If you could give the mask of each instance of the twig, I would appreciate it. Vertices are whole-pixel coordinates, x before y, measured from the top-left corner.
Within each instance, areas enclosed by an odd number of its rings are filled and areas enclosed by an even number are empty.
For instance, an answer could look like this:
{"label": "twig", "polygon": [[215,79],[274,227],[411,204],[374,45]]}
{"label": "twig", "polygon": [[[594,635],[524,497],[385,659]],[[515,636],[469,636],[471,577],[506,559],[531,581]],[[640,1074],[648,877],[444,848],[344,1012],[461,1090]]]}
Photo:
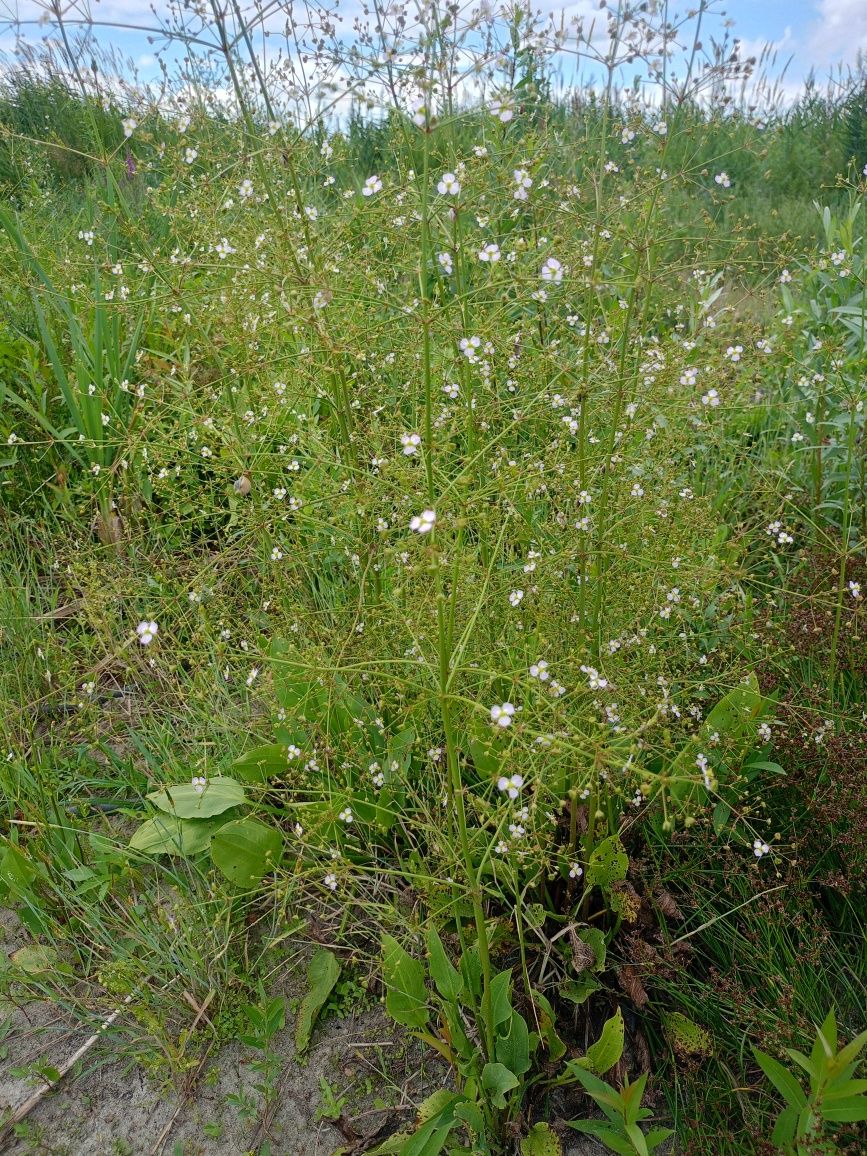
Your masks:
{"label": "twig", "polygon": [[5,1140],[12,1128],[26,1118],[39,1104],[48,1093],[57,1086],[82,1057],[86,1055],[121,1013],[123,1007],[129,1004],[134,996],[130,993],[119,1007],[102,1023],[97,1031],[60,1066],[56,1080],[44,1081],[36,1091],[16,1109],[0,1129],[0,1142]]}

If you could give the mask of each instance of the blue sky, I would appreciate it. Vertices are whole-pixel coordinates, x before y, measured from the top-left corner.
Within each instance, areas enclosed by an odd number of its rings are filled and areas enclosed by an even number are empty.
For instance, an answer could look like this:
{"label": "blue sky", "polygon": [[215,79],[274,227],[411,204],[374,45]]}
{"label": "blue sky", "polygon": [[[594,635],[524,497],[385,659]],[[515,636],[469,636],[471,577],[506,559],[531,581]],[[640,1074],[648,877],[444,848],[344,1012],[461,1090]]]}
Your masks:
{"label": "blue sky", "polygon": [[[777,70],[791,58],[786,74],[786,93],[793,95],[812,68],[823,81],[838,66],[855,66],[859,51],[867,58],[867,0],[731,0],[719,6],[733,22],[733,33],[744,41],[745,55],[758,52],[764,43],[771,42],[777,47]],[[90,13],[94,19],[118,23],[152,25],[153,18],[149,10],[151,0],[67,0],[63,6],[69,18]],[[45,35],[45,29],[38,28],[35,21],[44,9],[45,0],[0,0],[0,49],[10,49],[14,39],[5,22],[16,17],[27,21],[26,31],[31,36]],[[145,33],[115,30],[99,32],[102,42],[112,44],[137,62],[144,79],[154,76],[153,51]],[[568,13],[598,14],[598,0],[534,0],[534,5],[546,11],[558,12],[565,7]],[[361,0],[341,0],[345,34],[349,34],[352,16],[361,7]],[[167,10],[167,0],[152,0],[158,12]],[[690,0],[682,0],[681,8],[691,7]]]}

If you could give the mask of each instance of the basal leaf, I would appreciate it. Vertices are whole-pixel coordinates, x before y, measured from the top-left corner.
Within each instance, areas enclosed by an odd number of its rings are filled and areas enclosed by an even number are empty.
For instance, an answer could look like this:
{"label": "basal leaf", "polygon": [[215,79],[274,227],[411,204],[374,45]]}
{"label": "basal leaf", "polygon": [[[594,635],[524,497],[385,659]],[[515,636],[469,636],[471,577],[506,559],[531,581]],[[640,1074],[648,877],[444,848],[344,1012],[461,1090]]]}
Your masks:
{"label": "basal leaf", "polygon": [[253,887],[278,864],[283,846],[283,836],[277,828],[252,818],[243,818],[226,824],[219,829],[211,839],[211,856],[214,863],[230,882],[242,887]]}

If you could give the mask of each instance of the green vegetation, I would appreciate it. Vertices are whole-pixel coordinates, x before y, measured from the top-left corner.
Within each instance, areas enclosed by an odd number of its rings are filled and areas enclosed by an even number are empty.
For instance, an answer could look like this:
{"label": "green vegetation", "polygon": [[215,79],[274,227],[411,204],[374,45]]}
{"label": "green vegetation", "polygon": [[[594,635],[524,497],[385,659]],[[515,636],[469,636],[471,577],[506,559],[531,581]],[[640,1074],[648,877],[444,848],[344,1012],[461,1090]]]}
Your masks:
{"label": "green vegetation", "polygon": [[[856,1075],[865,1022],[867,594],[867,328],[863,85],[832,101],[810,90],[789,110],[730,107],[743,64],[685,50],[681,80],[657,72],[650,25],[640,54],[656,93],[644,103],[615,85],[639,17],[614,25],[601,89],[555,100],[545,53],[519,13],[507,28],[485,98],[455,98],[456,54],[476,52],[478,29],[429,12],[414,32],[412,69],[371,48],[352,63],[389,98],[387,115],[300,119],[217,19],[207,26],[223,53],[188,103],[106,100],[71,69],[10,72],[0,106],[0,248],[6,307],[0,322],[0,482],[4,522],[0,593],[0,698],[7,748],[0,766],[0,895],[33,937],[2,971],[6,992],[47,998],[97,1024],[123,1002],[127,1047],[153,1070],[191,1071],[215,1043],[238,1038],[256,1051],[257,1097],[239,1096],[237,1109],[261,1137],[275,1109],[287,1012],[280,975],[306,968],[309,982],[292,1027],[301,1054],[324,1017],[380,995],[387,1015],[444,1061],[445,1085],[378,1152],[556,1154],[571,1125],[623,1153],[662,1151],[671,1132],[684,1153],[863,1151],[866,1083]],[[221,82],[236,104],[215,109],[207,94]],[[328,1081],[325,1115],[349,1111]]]}

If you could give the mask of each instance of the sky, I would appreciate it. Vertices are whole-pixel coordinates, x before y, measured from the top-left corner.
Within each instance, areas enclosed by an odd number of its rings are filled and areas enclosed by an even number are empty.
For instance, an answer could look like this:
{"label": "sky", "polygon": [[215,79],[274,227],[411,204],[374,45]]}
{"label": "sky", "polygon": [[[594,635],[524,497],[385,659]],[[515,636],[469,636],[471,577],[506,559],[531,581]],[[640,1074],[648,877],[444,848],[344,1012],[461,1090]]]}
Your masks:
{"label": "sky", "polygon": [[[867,60],[867,0],[732,0],[716,5],[733,23],[732,33],[743,41],[742,56],[757,55],[768,42],[776,48],[776,62],[771,71],[781,72],[786,67],[782,88],[787,97],[795,97],[807,75],[814,72],[821,83],[838,68],[854,67],[860,52]],[[163,12],[168,0],[60,0],[69,20],[88,12],[94,20],[118,24],[152,26],[155,20],[149,9],[150,3]],[[97,36],[103,44],[113,46],[136,62],[142,79],[148,80],[156,76],[153,48],[144,32],[126,28],[98,29]],[[0,52],[10,50],[15,42],[9,21],[25,20],[24,31],[33,38],[47,33],[35,23],[48,0],[0,0]],[[555,11],[596,13],[599,4],[594,0],[533,0],[534,7]],[[360,8],[364,0],[341,0],[341,8],[347,17]],[[343,24],[350,36],[351,18]],[[684,0],[682,8],[689,6],[690,0]],[[269,0],[277,5],[281,0]]]}

